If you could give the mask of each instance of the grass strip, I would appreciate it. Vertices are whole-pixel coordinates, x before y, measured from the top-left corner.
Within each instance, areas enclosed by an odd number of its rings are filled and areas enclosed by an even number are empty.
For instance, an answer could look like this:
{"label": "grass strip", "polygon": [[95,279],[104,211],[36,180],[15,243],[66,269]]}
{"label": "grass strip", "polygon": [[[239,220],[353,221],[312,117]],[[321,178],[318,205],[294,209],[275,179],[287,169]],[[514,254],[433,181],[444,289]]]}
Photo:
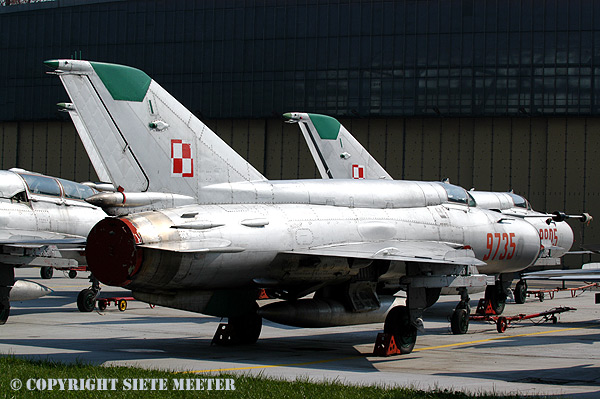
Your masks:
{"label": "grass strip", "polygon": [[[214,375],[194,374],[126,367],[105,367],[82,363],[71,364],[59,363],[47,360],[32,360],[3,355],[0,359],[0,398],[155,398],[196,398],[200,397],[219,398],[296,398],[355,399],[374,398],[407,399],[457,399],[480,398],[519,398],[519,396],[497,396],[490,394],[481,394],[471,395],[459,392],[414,390],[406,388],[375,386],[360,386],[346,385],[335,381],[313,382],[307,379],[298,379],[294,381],[252,376],[220,374]],[[165,389],[160,391],[161,380]],[[236,390],[224,390],[227,386]],[[153,381],[155,385],[151,390]]]}

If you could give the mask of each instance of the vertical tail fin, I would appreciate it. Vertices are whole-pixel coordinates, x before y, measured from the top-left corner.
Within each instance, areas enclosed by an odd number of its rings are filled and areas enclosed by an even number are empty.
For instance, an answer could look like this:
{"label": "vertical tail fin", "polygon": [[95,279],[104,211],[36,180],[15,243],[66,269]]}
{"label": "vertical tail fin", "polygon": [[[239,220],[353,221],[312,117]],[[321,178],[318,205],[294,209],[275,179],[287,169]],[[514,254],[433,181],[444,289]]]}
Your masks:
{"label": "vertical tail fin", "polygon": [[102,158],[94,144],[93,140],[75,109],[72,103],[58,103],[57,105],[61,111],[68,112],[75,127],[79,135],[92,164],[100,181],[106,183],[110,182],[110,174],[108,173],[108,169],[104,163]]}
{"label": "vertical tail fin", "polygon": [[302,113],[287,113],[283,116],[291,123],[298,123],[322,178],[345,179],[393,179],[356,139],[349,133],[347,129],[334,118],[325,115]]}
{"label": "vertical tail fin", "polygon": [[54,69],[59,76],[72,102],[81,124],[81,135],[89,137],[112,183],[129,191],[150,191],[174,193],[198,197],[200,188],[212,184],[232,182],[266,180],[261,174],[157,83],[141,70],[121,65],[75,60],[53,60],[44,62]]}

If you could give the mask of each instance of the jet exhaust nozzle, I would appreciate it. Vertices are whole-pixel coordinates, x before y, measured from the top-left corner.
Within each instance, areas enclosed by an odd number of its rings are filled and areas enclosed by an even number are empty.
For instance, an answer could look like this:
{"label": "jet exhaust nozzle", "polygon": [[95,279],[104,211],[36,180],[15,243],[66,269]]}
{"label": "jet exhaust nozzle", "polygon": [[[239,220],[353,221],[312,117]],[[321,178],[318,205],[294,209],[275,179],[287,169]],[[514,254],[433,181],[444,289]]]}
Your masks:
{"label": "jet exhaust nozzle", "polygon": [[141,241],[140,236],[132,223],[125,219],[107,218],[97,223],[89,233],[86,246],[86,257],[88,264],[88,268],[98,280],[107,285],[118,286],[127,286],[140,268],[142,261],[142,249],[136,245]]}

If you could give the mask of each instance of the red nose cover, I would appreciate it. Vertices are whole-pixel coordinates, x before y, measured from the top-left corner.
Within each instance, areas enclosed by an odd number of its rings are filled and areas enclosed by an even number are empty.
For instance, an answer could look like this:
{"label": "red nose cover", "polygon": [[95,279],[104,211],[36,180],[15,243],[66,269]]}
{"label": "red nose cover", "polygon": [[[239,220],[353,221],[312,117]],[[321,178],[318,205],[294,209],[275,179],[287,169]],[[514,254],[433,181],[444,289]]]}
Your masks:
{"label": "red nose cover", "polygon": [[139,235],[134,225],[127,219],[106,218],[95,225],[88,235],[86,249],[86,257],[89,269],[98,280],[107,285],[118,286],[126,286],[130,283],[132,278],[139,269],[142,261],[142,249],[135,246],[139,241]]}

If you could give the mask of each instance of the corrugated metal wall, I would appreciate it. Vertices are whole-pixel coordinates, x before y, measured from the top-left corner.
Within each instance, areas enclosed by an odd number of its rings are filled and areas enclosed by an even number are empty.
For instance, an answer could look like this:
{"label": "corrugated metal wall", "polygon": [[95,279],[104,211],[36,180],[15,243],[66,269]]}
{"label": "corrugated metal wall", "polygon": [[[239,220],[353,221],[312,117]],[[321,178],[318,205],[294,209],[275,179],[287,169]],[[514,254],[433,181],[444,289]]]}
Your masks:
{"label": "corrugated metal wall", "polygon": [[[453,183],[471,189],[501,191],[513,190],[529,199],[535,209],[542,211],[564,210],[571,213],[589,212],[600,217],[600,169],[597,164],[597,150],[600,146],[600,118],[571,117],[567,118],[405,118],[339,119],[386,169],[395,179],[439,180],[448,176]],[[98,180],[71,122],[49,121],[41,122],[0,123],[0,147],[2,155],[2,169],[18,167],[78,181]],[[267,119],[207,120],[208,125],[238,152],[270,179],[320,178],[297,126],[283,123],[279,118]],[[593,225],[587,228],[573,222],[577,243],[600,243],[600,229]]]}

